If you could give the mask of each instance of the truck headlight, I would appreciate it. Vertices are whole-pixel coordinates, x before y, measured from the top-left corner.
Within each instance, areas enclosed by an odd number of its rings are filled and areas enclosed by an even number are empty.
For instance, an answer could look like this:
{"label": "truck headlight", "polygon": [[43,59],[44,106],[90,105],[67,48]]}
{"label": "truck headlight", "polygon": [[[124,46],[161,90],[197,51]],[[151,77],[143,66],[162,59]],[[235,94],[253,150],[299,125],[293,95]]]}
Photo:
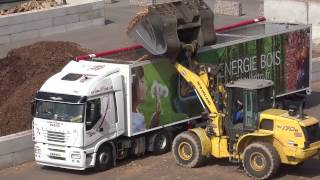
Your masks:
{"label": "truck headlight", "polygon": [[35,155],[40,155],[41,151],[40,147],[36,146],[34,146],[34,151]]}
{"label": "truck headlight", "polygon": [[71,158],[74,159],[80,159],[81,157],[81,155],[79,154],[71,154]]}

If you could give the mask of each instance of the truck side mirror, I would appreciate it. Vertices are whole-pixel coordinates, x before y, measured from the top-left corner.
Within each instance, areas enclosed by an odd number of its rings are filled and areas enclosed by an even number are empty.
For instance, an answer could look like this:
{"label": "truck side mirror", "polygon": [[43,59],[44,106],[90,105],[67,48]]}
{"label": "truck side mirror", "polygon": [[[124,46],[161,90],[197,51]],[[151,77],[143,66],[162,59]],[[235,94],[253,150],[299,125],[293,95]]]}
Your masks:
{"label": "truck side mirror", "polygon": [[34,100],[32,100],[31,103],[31,115],[34,116],[35,114],[36,105],[36,101]]}
{"label": "truck side mirror", "polygon": [[91,103],[93,104],[89,104],[89,110],[87,111],[88,113],[88,117],[86,122],[89,124],[95,123],[94,122],[96,118],[96,108],[95,104]]}
{"label": "truck side mirror", "polygon": [[100,103],[88,103],[87,115],[86,122],[87,130],[92,128],[95,123],[99,120],[101,116],[100,107]]}

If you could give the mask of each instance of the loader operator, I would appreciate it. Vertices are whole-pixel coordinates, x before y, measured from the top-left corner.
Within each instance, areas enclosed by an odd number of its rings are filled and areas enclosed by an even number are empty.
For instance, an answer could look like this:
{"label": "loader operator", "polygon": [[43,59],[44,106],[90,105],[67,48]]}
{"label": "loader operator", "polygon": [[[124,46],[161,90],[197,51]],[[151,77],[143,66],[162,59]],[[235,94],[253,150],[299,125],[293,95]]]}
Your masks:
{"label": "loader operator", "polygon": [[236,99],[235,106],[236,111],[234,112],[233,119],[233,124],[235,124],[242,123],[243,121],[243,103],[238,99],[237,101]]}

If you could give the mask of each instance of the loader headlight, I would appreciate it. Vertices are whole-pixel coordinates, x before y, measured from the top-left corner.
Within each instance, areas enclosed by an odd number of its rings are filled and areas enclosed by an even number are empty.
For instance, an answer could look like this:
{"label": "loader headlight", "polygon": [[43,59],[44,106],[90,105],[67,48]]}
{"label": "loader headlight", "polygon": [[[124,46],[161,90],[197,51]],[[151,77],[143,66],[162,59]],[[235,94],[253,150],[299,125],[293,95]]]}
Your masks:
{"label": "loader headlight", "polygon": [[79,154],[71,154],[71,159],[80,159],[81,157],[81,155]]}

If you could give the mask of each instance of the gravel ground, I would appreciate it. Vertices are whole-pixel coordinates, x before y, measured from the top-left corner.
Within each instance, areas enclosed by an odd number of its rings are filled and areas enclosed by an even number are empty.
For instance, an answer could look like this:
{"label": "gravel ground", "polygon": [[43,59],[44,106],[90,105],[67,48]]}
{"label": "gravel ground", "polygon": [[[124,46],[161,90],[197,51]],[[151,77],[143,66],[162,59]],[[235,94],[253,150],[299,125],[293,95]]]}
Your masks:
{"label": "gravel ground", "polygon": [[[149,179],[169,180],[174,179],[194,179],[198,180],[225,179],[249,179],[238,166],[231,164],[226,160],[222,160],[210,159],[204,167],[193,169],[188,169],[177,166],[170,152],[160,156],[151,156],[147,155],[137,158],[137,157],[124,160],[119,162],[117,167],[107,171],[99,173],[95,173],[91,171],[75,171],[53,168],[43,167],[35,164],[35,162],[31,162],[12,168],[5,169],[0,171],[0,180],[32,180],[36,179],[57,180],[64,180],[75,179],[79,180],[88,179],[92,180],[111,179],[124,180],[128,179],[132,180]],[[110,6],[117,11],[108,11],[107,14],[110,21],[117,22],[104,27],[81,30],[67,34],[52,36],[40,40],[67,40],[77,42],[83,46],[97,51],[107,49],[111,49],[119,47],[123,47],[131,44],[126,37],[119,35],[124,33],[123,26],[127,25],[128,14],[134,14],[135,8],[129,7],[120,2]],[[316,159],[312,159],[308,161],[298,170],[282,169],[276,177],[278,179],[320,179],[320,161]],[[256,5],[258,2],[250,0],[250,5],[244,13],[247,15],[239,18],[223,17],[216,17],[216,23],[217,27],[241,20],[251,18],[252,16],[256,17],[258,9]],[[320,107],[319,103],[320,95],[320,82],[314,84],[314,94],[309,98],[306,112],[320,119]],[[39,40],[30,40],[24,42],[16,43],[4,46],[0,46],[0,56],[4,56],[10,49],[31,43]],[[103,37],[110,37],[107,41]],[[249,2],[249,0],[240,0],[245,1]]]}
{"label": "gravel ground", "polygon": [[[243,180],[241,179],[249,179],[238,165],[231,164],[225,159],[209,159],[206,165],[200,168],[190,169],[184,168],[177,166],[170,152],[159,156],[153,156],[147,155],[140,157],[134,157],[120,161],[116,167],[107,171],[99,173],[95,173],[89,170],[87,171],[76,171],[57,168],[38,166],[35,162],[31,162],[12,168],[4,169],[0,171],[0,180],[18,180],[22,179],[27,180],[41,179],[52,180],[67,180],[72,179],[83,180],[87,179],[94,180],[108,179],[113,180],[127,180],[154,179],[159,180],[186,179],[190,180],[233,179]],[[281,168],[275,179],[288,179],[292,180],[313,179],[320,179],[320,163],[319,159],[310,159],[303,164],[299,169],[295,169]],[[308,98],[306,113],[307,113],[320,119],[320,107],[319,103],[320,95],[320,81],[312,85],[314,93]]]}
{"label": "gravel ground", "polygon": [[[247,177],[239,166],[231,164],[225,159],[218,160],[216,159],[209,159],[206,165],[202,167],[193,169],[183,168],[176,165],[170,152],[160,156],[146,156],[139,158],[132,158],[121,161],[116,168],[100,173],[95,173],[91,171],[80,171],[66,170],[57,168],[41,167],[34,162],[30,162],[22,165],[15,168],[11,168],[0,171],[0,180],[18,180],[22,179],[27,180],[41,179],[52,180],[67,180],[72,179],[83,180],[87,179],[94,180],[108,179],[113,180],[131,180],[152,179],[159,180],[186,179],[191,180],[232,179],[244,180],[249,178]],[[292,180],[299,179],[320,179],[320,161],[315,159],[311,159],[298,169],[294,169],[282,168],[275,178],[278,179],[288,179]]]}

